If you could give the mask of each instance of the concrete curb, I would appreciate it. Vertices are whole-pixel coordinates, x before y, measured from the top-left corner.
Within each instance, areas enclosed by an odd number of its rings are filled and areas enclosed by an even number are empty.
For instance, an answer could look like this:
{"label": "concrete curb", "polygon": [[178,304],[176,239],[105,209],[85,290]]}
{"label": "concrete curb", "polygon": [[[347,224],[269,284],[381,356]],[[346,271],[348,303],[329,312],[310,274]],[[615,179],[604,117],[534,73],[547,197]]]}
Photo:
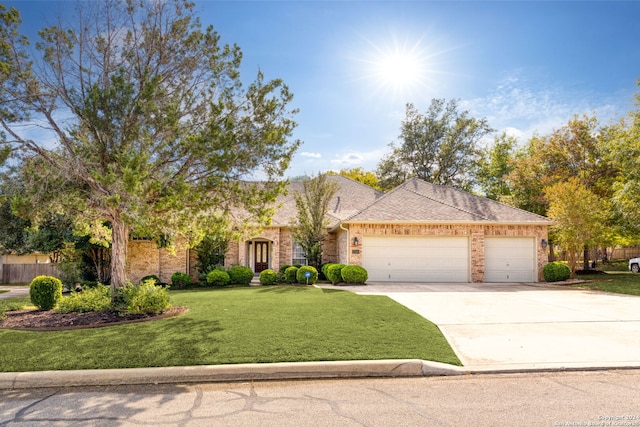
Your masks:
{"label": "concrete curb", "polygon": [[215,365],[180,367],[137,368],[104,370],[85,370],[0,373],[0,389],[21,389],[55,387],[98,386],[189,383],[206,382],[226,382],[266,380],[317,379],[340,378],[388,377],[410,377],[460,375],[468,372],[463,368],[441,363],[411,359],[405,360],[311,362],[260,364]]}

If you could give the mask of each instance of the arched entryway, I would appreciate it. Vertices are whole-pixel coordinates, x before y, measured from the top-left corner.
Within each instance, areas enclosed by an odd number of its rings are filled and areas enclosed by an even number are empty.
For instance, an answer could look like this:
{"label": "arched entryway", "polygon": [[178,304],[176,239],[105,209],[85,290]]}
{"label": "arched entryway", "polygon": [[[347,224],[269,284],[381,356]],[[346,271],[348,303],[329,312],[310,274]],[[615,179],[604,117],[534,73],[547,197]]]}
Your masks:
{"label": "arched entryway", "polygon": [[259,273],[269,268],[271,264],[271,245],[269,241],[261,239],[257,239],[249,242],[250,267],[252,268],[255,273]]}

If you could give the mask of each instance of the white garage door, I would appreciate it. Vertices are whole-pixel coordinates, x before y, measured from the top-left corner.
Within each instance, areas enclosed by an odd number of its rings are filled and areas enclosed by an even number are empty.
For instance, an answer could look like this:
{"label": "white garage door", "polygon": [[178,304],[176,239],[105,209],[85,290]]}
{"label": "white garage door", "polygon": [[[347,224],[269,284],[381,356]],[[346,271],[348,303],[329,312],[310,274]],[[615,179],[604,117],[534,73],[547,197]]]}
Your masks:
{"label": "white garage door", "polygon": [[534,282],[536,278],[536,269],[535,238],[485,237],[485,282]]}
{"label": "white garage door", "polygon": [[364,236],[362,245],[363,267],[368,270],[369,281],[404,282],[469,282],[469,241],[467,237],[382,237]]}

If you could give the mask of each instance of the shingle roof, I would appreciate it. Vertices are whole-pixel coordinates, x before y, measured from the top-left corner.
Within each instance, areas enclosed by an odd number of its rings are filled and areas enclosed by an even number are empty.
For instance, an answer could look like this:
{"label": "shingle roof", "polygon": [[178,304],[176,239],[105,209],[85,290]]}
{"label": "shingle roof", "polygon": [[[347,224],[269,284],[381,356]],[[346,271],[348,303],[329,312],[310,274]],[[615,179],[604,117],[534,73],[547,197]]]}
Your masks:
{"label": "shingle roof", "polygon": [[[327,175],[327,181],[338,183],[338,190],[329,203],[329,219],[330,227],[336,226],[339,222],[356,214],[372,204],[385,193],[341,175]],[[295,192],[303,192],[303,182],[292,182],[287,187],[287,194],[278,198],[277,203],[279,207],[273,217],[272,225],[277,226],[289,226],[297,214],[297,210],[294,197]]]}
{"label": "shingle roof", "polygon": [[520,224],[551,224],[550,220],[544,217],[451,187],[431,184],[414,177],[385,195],[366,208],[343,221],[344,222],[446,222],[494,222]]}

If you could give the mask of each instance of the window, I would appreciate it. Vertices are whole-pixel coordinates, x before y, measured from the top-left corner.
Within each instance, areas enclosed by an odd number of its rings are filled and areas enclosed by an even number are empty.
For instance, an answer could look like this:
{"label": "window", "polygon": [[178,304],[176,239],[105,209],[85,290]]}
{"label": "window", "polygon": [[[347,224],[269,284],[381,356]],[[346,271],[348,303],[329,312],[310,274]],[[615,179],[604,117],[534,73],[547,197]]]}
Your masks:
{"label": "window", "polygon": [[297,242],[293,242],[292,251],[292,264],[308,265],[307,264],[307,260],[304,253],[303,249]]}

